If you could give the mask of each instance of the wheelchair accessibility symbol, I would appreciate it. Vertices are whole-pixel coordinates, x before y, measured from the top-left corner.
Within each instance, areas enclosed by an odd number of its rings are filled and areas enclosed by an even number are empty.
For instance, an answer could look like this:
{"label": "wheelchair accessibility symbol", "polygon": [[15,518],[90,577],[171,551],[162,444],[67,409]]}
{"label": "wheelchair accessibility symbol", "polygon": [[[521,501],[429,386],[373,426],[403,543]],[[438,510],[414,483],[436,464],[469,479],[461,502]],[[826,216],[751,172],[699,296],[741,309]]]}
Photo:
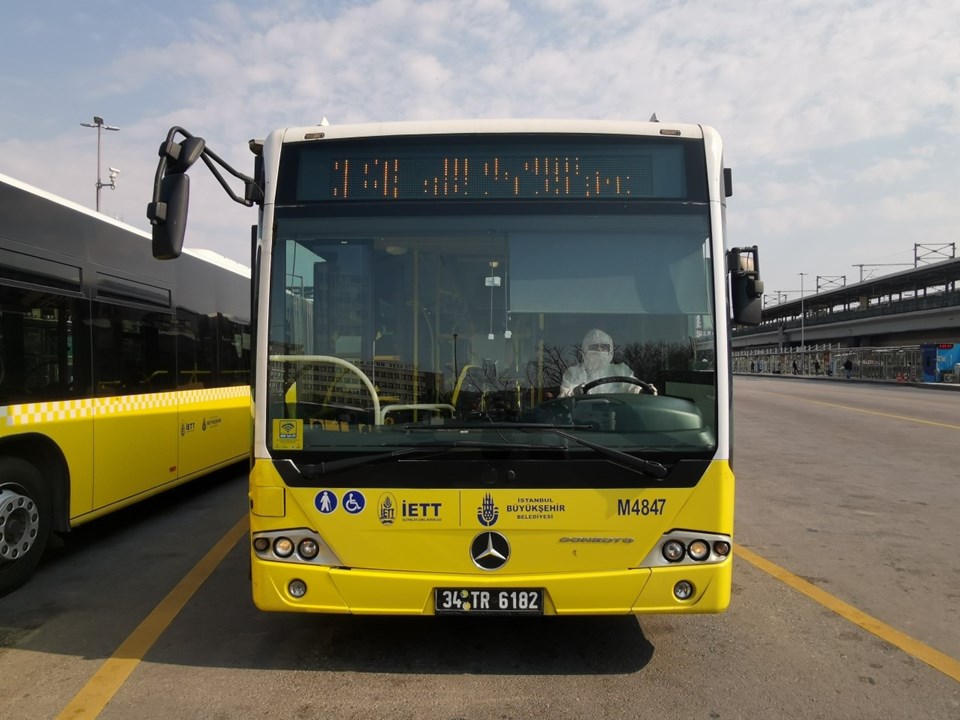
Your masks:
{"label": "wheelchair accessibility symbol", "polygon": [[343,499],[343,508],[347,513],[355,515],[363,511],[366,502],[363,494],[359,491],[355,490],[351,490],[346,493]]}

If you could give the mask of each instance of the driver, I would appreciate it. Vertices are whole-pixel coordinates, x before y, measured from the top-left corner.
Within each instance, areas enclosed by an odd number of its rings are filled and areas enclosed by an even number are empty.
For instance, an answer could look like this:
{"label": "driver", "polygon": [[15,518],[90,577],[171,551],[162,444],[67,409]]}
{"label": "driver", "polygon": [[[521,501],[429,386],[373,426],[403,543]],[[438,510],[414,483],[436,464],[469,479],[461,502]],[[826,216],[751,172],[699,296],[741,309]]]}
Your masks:
{"label": "driver", "polygon": [[[573,396],[575,387],[601,378],[612,377],[634,377],[633,372],[628,365],[621,363],[612,363],[613,355],[613,342],[611,336],[599,329],[591,329],[584,336],[581,347],[582,353],[582,364],[569,367],[564,371],[559,396]],[[641,393],[643,387],[629,383],[613,382],[603,384],[591,389],[589,392],[604,393]]]}

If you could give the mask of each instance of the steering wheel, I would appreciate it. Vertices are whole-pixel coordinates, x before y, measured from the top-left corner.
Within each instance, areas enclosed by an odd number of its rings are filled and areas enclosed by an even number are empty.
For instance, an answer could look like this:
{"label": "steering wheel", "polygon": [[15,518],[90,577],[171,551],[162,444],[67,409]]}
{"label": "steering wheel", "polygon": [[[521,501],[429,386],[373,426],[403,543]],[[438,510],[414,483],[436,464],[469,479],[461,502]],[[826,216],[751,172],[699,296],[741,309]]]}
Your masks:
{"label": "steering wheel", "polygon": [[595,387],[606,384],[617,383],[625,383],[640,386],[645,394],[657,395],[657,391],[654,385],[634,377],[624,376],[611,376],[593,380],[583,384],[574,389],[574,395],[585,394]]}

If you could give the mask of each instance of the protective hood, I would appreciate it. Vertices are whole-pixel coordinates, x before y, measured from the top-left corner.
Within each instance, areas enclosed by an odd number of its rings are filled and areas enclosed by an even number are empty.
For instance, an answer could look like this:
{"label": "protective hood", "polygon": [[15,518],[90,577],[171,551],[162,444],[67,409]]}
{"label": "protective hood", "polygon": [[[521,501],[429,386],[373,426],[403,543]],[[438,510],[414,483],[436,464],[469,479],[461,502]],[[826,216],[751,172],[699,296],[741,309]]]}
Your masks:
{"label": "protective hood", "polygon": [[611,364],[613,357],[613,342],[611,336],[599,329],[591,329],[584,336],[581,347],[583,355],[583,367],[589,377],[604,370]]}

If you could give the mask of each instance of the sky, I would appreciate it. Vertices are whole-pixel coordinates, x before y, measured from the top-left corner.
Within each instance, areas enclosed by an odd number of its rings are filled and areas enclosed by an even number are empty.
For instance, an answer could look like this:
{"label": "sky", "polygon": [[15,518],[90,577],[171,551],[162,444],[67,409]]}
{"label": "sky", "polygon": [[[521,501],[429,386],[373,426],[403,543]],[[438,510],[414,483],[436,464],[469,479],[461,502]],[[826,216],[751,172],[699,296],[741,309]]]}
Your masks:
{"label": "sky", "polygon": [[[149,4],[123,0],[5,2],[0,47],[0,172],[93,209],[97,174],[97,130],[81,126],[99,116],[120,130],[102,132],[101,179],[108,182],[108,167],[120,168],[116,189],[101,190],[101,211],[145,231],[159,144],[174,124],[206,139],[209,148],[248,175],[254,164],[246,142],[279,127],[376,121],[479,118],[650,119],[711,125],[724,137],[725,164],[733,169],[734,193],[727,207],[728,244],[758,247],[768,303],[872,277],[950,255],[960,219],[960,3],[955,0],[622,0],[278,0],[270,2],[177,0]],[[249,227],[256,222],[255,211],[232,202],[200,165],[192,173],[187,246],[207,248],[244,263],[249,257]]]}

